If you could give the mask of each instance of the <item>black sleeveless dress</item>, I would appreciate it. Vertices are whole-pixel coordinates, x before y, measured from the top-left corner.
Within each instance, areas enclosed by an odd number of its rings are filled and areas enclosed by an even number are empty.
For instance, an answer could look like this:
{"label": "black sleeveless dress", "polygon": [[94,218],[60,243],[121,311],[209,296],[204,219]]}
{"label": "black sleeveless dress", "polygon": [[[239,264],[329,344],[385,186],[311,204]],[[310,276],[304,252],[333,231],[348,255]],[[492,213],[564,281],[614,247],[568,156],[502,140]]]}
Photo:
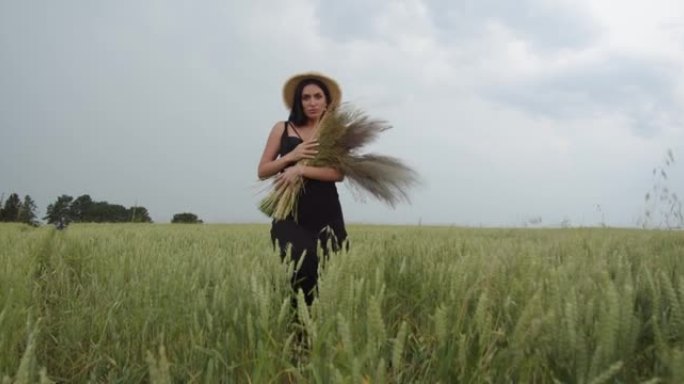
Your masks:
{"label": "black sleeveless dress", "polygon": [[[307,305],[311,305],[317,292],[318,267],[319,263],[318,246],[320,245],[324,256],[328,256],[330,249],[336,252],[345,245],[348,249],[347,235],[335,182],[328,182],[304,178],[303,188],[298,198],[296,220],[291,216],[283,220],[274,220],[271,229],[271,236],[274,248],[278,242],[281,258],[285,259],[289,254],[291,258],[299,268],[294,270],[291,279],[291,284],[294,295],[301,288]],[[286,121],[280,145],[279,156],[283,156],[291,151],[303,141],[300,137],[289,137],[288,132],[288,125]],[[292,303],[296,308],[296,296],[292,296]],[[301,255],[305,255],[304,260],[300,262]]]}
{"label": "black sleeveless dress", "polygon": [[[335,183],[304,178],[303,188],[298,199],[296,220],[292,216],[280,221],[274,219],[271,230],[271,236],[274,247],[277,241],[281,251],[280,255],[284,257],[288,244],[292,246],[292,259],[298,259],[301,252],[305,251],[316,254],[317,245],[321,246],[325,256],[331,247],[334,252],[340,250],[346,243],[347,235],[340,202]],[[287,154],[304,141],[299,137],[289,136],[289,123],[286,122],[281,139],[279,153],[281,157]]]}

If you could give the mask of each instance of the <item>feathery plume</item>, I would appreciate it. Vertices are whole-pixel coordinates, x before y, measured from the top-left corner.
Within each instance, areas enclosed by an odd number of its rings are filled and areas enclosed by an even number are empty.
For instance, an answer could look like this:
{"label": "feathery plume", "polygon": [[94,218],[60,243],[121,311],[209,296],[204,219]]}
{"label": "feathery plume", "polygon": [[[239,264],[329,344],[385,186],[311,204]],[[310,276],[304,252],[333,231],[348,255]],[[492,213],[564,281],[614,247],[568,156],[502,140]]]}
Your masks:
{"label": "feathery plume", "polygon": [[[408,189],[419,182],[417,173],[398,159],[384,155],[360,153],[363,148],[377,139],[381,133],[392,127],[387,121],[370,117],[361,110],[346,102],[339,107],[325,114],[317,128],[318,152],[314,159],[301,161],[302,165],[334,167],[342,171],[354,191],[360,196],[367,194],[394,207],[401,201],[409,201]],[[260,210],[268,216],[281,221],[290,216],[296,218],[298,196],[305,184],[300,179],[297,183],[275,187],[271,191],[261,202],[259,206]]]}

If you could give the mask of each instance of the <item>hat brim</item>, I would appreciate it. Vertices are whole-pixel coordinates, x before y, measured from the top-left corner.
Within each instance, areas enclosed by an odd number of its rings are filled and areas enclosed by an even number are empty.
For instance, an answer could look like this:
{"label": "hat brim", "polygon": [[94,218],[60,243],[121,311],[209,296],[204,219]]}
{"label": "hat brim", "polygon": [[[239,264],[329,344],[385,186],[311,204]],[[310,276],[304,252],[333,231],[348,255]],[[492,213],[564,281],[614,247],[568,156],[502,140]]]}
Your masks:
{"label": "hat brim", "polygon": [[333,79],[327,76],[317,72],[307,72],[299,74],[293,76],[286,81],[283,87],[283,100],[288,109],[292,109],[294,104],[295,90],[301,81],[309,79],[315,79],[322,82],[328,89],[331,99],[328,105],[334,108],[340,105],[342,97],[342,92],[338,83]]}

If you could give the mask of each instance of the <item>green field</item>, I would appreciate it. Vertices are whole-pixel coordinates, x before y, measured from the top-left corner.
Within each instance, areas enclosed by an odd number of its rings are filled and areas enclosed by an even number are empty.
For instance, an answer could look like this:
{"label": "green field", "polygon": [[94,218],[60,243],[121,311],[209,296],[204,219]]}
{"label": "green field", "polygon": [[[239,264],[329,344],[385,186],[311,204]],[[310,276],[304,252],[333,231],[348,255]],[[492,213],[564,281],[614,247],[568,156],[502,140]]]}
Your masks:
{"label": "green field", "polygon": [[300,304],[299,323],[293,321],[289,292],[289,273],[271,246],[267,225],[204,225],[112,224],[72,225],[65,231],[6,224],[0,226],[0,382],[113,382],[372,383],[684,383],[684,232],[607,229],[473,229],[437,227],[350,226],[351,250],[331,257],[321,271],[319,300],[308,310]]}

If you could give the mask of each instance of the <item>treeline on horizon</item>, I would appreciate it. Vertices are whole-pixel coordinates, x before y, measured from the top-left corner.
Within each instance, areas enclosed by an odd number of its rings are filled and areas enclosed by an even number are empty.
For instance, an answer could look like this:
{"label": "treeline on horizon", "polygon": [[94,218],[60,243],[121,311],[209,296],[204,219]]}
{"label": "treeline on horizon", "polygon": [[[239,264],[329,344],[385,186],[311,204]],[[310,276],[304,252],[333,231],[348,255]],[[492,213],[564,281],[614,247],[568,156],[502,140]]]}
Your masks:
{"label": "treeline on horizon", "polygon": [[35,212],[37,208],[34,200],[29,195],[25,195],[23,202],[17,193],[12,193],[3,204],[3,199],[0,195],[0,222],[15,222],[24,223],[33,226],[37,226],[39,223]]}
{"label": "treeline on horizon", "polygon": [[[87,194],[81,195],[75,199],[71,196],[65,194],[58,197],[54,203],[48,205],[44,219],[49,224],[68,224],[73,222],[112,223],[132,222],[137,223],[153,223],[148,210],[142,206],[133,206],[129,208],[119,204],[111,204],[106,201],[95,201]],[[11,193],[5,202],[0,197],[0,222],[15,222],[28,224],[34,226],[40,225],[36,213],[37,207],[30,195],[25,195],[23,202],[17,193]]]}

